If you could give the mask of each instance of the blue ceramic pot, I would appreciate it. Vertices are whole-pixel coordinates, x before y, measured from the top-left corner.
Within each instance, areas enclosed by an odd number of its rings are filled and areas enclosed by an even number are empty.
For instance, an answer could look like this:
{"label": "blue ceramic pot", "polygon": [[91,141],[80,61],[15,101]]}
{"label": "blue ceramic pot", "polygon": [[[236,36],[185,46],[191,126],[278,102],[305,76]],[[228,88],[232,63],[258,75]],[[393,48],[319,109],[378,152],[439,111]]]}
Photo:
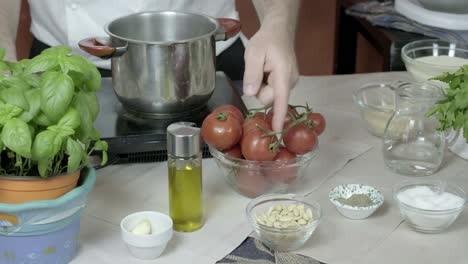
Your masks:
{"label": "blue ceramic pot", "polygon": [[0,263],[33,263],[37,264],[42,263],[46,264],[53,263],[68,263],[75,255],[78,243],[81,213],[85,206],[87,197],[95,182],[96,176],[95,170],[91,168],[87,168],[82,171],[78,187],[58,198],[53,200],[48,200],[36,201],[19,204],[4,204],[0,203]]}

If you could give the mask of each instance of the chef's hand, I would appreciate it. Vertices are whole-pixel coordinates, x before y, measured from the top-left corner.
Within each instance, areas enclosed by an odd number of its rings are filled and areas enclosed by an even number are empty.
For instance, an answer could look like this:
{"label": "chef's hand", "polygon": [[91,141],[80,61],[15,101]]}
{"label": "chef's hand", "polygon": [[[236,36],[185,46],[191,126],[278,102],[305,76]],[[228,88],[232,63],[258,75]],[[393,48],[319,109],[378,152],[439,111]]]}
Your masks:
{"label": "chef's hand", "polygon": [[294,86],[298,78],[298,71],[294,48],[294,41],[288,31],[287,25],[281,25],[273,23],[264,23],[259,30],[250,40],[245,52],[245,63],[244,84],[243,91],[245,95],[252,96],[256,96],[262,104],[267,105],[273,104],[274,115],[272,125],[274,131],[281,132],[287,112],[289,96],[290,91]]}

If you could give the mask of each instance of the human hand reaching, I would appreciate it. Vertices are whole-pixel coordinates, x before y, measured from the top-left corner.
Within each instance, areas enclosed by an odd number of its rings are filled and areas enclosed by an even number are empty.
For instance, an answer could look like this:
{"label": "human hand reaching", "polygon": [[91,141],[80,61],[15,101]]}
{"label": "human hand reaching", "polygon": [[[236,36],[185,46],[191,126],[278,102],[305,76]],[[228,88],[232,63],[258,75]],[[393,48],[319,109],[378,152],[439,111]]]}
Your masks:
{"label": "human hand reaching", "polygon": [[294,86],[298,78],[298,71],[294,48],[294,35],[287,31],[292,30],[286,25],[273,22],[264,22],[260,29],[250,40],[245,52],[245,62],[244,85],[243,90],[245,95],[252,96],[256,96],[261,103],[265,105],[273,104],[273,108],[274,114],[272,124],[273,130],[279,132],[283,129],[283,125],[287,112],[290,91]]}

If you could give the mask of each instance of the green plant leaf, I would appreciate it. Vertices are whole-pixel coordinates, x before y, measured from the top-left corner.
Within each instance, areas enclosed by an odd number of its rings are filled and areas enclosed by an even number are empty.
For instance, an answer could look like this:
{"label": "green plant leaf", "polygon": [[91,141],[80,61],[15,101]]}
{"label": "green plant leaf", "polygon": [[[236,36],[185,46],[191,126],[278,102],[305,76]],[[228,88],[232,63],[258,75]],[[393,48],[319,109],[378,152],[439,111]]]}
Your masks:
{"label": "green plant leaf", "polygon": [[43,112],[39,111],[39,113],[33,118],[33,122],[38,125],[47,127],[52,125],[53,123]]}
{"label": "green plant leaf", "polygon": [[24,73],[29,74],[35,73],[44,72],[58,65],[58,61],[57,58],[49,56],[43,55],[38,55],[30,60],[28,64],[24,69]]}
{"label": "green plant leaf", "polygon": [[78,111],[72,107],[70,107],[66,113],[60,119],[57,125],[58,127],[63,128],[69,128],[73,130],[74,129],[78,128],[80,124],[80,117]]}
{"label": "green plant leaf", "polygon": [[16,118],[11,118],[4,126],[2,132],[1,139],[5,145],[11,150],[15,152],[21,156],[27,158],[31,158],[31,152],[32,136],[27,123],[21,120]]}
{"label": "green plant leaf", "polygon": [[41,109],[48,118],[53,122],[58,121],[63,114],[68,108],[71,102],[73,97],[74,87],[73,81],[68,75],[58,72],[48,72],[43,75],[40,85],[41,105]]}
{"label": "green plant leaf", "polygon": [[20,76],[29,86],[34,88],[38,88],[40,84],[40,78],[38,76],[34,75],[28,75],[24,74]]}
{"label": "green plant leaf", "polygon": [[47,172],[49,168],[49,162],[51,162],[47,159],[41,159],[43,160],[38,160],[38,169],[39,173],[42,178],[47,178]]}
{"label": "green plant leaf", "polygon": [[55,144],[57,144],[56,139],[58,137],[57,133],[49,130],[44,130],[37,134],[34,140],[32,147],[32,159],[38,161],[46,159],[50,160],[56,155],[58,151],[56,148]]}
{"label": "green plant leaf", "polygon": [[89,66],[87,60],[80,56],[76,55],[73,55],[69,56],[64,56],[60,62],[60,65],[63,72],[73,71],[76,72],[84,74],[88,71]]}
{"label": "green plant leaf", "polygon": [[9,104],[17,106],[25,110],[29,110],[29,106],[28,102],[25,97],[23,91],[22,91],[18,89],[11,88],[7,88],[0,91],[0,99]]}
{"label": "green plant leaf", "polygon": [[75,96],[72,105],[78,112],[80,117],[81,123],[77,130],[79,137],[84,144],[88,143],[91,136],[93,132],[94,128],[93,124],[95,119],[94,116],[97,116],[96,109],[99,111],[99,105],[95,93],[80,91]]}
{"label": "green plant leaf", "polygon": [[0,61],[0,71],[10,71],[10,67],[9,66],[6,62]]}
{"label": "green plant leaf", "polygon": [[48,48],[42,51],[40,56],[45,55],[52,57],[57,57],[70,55],[72,52],[72,51],[69,47],[61,45],[57,46],[56,46]]}
{"label": "green plant leaf", "polygon": [[0,125],[4,125],[6,122],[15,117],[21,114],[23,111],[22,109],[16,106],[8,104],[0,103]]}
{"label": "green plant leaf", "polygon": [[7,87],[5,88],[10,88],[16,90],[22,91],[26,91],[31,89],[31,85],[29,85],[23,77],[24,76],[12,75],[14,76],[9,76],[3,80],[2,79],[2,83]]}
{"label": "green plant leaf", "polygon": [[92,63],[88,61],[88,71],[86,72],[86,76],[84,84],[85,84],[85,89],[88,91],[99,91],[101,88],[101,75],[99,71],[96,66]]}
{"label": "green plant leaf", "polygon": [[25,93],[25,96],[29,106],[29,108],[27,111],[23,111],[23,112],[19,117],[22,121],[28,122],[31,120],[39,113],[40,109],[41,102],[40,97],[40,90],[38,89],[31,89]]}
{"label": "green plant leaf", "polygon": [[107,163],[108,159],[108,153],[107,155],[108,148],[108,144],[107,142],[102,140],[99,140],[95,142],[94,146],[94,150],[103,152],[102,153],[102,157],[101,166],[105,165]]}
{"label": "green plant leaf", "polygon": [[61,127],[57,125],[52,125],[54,126],[50,126],[46,129],[55,132],[60,137],[66,137],[75,134],[75,130],[69,127]]}
{"label": "green plant leaf", "polygon": [[68,138],[66,146],[66,154],[68,155],[68,159],[67,172],[70,173],[76,171],[79,167],[81,163],[82,159],[83,148],[82,148],[81,144],[70,138]]}
{"label": "green plant leaf", "polygon": [[6,53],[6,49],[4,48],[0,48],[0,61],[3,61],[4,58]]}

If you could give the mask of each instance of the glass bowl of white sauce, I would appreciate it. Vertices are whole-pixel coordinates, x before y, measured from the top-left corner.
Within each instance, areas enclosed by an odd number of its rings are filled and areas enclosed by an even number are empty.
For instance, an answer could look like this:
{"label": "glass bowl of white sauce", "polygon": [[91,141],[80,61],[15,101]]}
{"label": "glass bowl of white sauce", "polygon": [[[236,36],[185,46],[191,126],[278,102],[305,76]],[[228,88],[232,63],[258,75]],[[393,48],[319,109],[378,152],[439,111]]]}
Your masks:
{"label": "glass bowl of white sauce", "polygon": [[467,197],[465,191],[457,185],[439,180],[406,180],[396,185],[393,190],[393,196],[400,210],[401,217],[409,227],[417,231],[425,233],[438,233],[443,231],[450,227],[461,214],[467,201]]}
{"label": "glass bowl of white sauce", "polygon": [[468,65],[468,47],[462,45],[440,40],[419,40],[406,44],[402,49],[401,55],[407,70],[418,82],[423,82],[447,72],[454,72],[464,65]]}

